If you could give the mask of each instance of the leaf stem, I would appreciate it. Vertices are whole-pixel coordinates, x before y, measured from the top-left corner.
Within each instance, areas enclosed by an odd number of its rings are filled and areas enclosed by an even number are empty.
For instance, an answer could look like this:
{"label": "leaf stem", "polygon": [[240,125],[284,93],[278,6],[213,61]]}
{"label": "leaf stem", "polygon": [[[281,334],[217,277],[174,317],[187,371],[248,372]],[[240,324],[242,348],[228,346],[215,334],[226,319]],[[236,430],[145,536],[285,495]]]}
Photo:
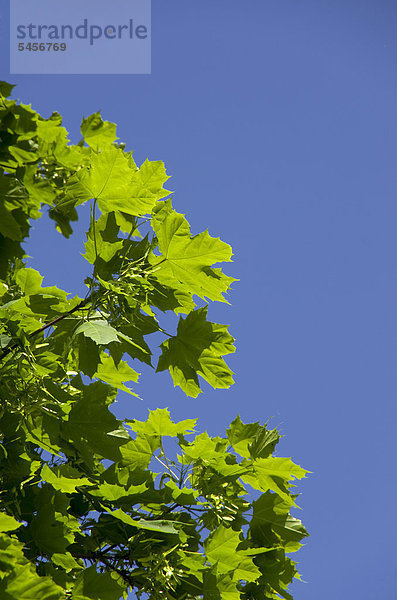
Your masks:
{"label": "leaf stem", "polygon": [[92,222],[93,232],[94,246],[96,258],[96,261],[98,258],[97,246],[96,235],[96,203],[97,201],[95,197],[94,200],[92,211]]}
{"label": "leaf stem", "polygon": [[[157,455],[153,455],[168,471],[175,479],[177,482],[178,480],[178,478],[176,474],[171,470],[169,466],[160,459]],[[166,459],[165,455],[164,456]]]}

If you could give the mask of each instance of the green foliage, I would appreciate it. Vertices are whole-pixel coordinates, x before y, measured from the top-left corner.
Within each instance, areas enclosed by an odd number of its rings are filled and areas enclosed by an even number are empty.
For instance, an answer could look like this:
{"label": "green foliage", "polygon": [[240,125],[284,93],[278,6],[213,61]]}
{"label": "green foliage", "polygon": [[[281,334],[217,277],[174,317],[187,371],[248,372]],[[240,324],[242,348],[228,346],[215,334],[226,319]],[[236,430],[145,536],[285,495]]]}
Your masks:
{"label": "green foliage", "polygon": [[[287,553],[297,551],[308,532],[289,510],[296,505],[291,483],[307,473],[289,459],[273,456],[279,433],[257,423],[245,424],[237,416],[223,438],[196,432],[194,419],[173,423],[167,409],[153,410],[146,421],[118,420],[109,409],[121,389],[134,395],[138,374],[130,364],[154,362],[149,336],[155,333],[164,337],[156,371],[169,370],[174,383],[194,398],[201,392],[201,379],[215,388],[227,388],[233,383],[232,374],[223,357],[235,350],[226,326],[208,321],[205,300],[223,301],[233,279],[213,265],[231,260],[231,247],[206,232],[192,237],[186,217],[174,211],[164,185],[168,178],[163,163],[146,161],[139,168],[117,140],[115,124],[102,121],[99,112],[82,121],[82,142],[71,146],[58,113],[45,120],[29,107],[7,98],[13,86],[2,83],[0,103],[0,595],[3,600],[119,600],[133,590],[137,597],[180,599],[228,599],[291,598],[286,588],[298,572]],[[32,221],[47,209],[59,232],[69,238],[77,214],[76,207],[85,202],[92,203],[84,257],[92,266],[85,298],[72,297],[56,287],[42,287],[42,275],[26,266],[24,246]],[[176,333],[167,333],[162,324],[164,312],[180,315]]]}

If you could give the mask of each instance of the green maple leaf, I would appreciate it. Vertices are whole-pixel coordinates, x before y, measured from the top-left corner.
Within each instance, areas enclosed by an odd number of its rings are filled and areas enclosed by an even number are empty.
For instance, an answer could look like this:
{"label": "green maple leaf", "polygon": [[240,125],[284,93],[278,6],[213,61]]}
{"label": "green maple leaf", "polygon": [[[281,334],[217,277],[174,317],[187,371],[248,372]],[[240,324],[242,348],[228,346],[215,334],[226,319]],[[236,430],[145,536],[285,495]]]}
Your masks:
{"label": "green maple leaf", "polygon": [[5,513],[1,512],[0,515],[0,532],[13,531],[19,528],[22,524],[23,523],[18,522],[14,517],[10,516]]}
{"label": "green maple leaf", "polygon": [[67,465],[51,469],[45,464],[41,471],[41,476],[43,480],[51,484],[56,490],[67,493],[71,493],[76,491],[76,487],[83,486],[90,486],[94,485],[88,478],[84,477],[76,470]]}
{"label": "green maple leaf", "polygon": [[264,459],[260,458],[253,462],[254,473],[242,476],[242,480],[250,485],[255,489],[259,489],[264,491],[271,490],[275,492],[292,506],[296,506],[294,499],[288,492],[288,485],[291,480],[303,478],[309,472],[292,462],[291,458],[277,457],[272,456]]}
{"label": "green maple leaf", "polygon": [[193,433],[196,419],[189,419],[175,423],[171,420],[168,408],[165,409],[157,409],[153,411],[149,411],[149,418],[145,421],[141,421],[135,420],[126,422],[136,433],[141,434],[163,436],[177,436],[178,434]]}
{"label": "green maple leaf", "polygon": [[308,533],[300,520],[294,517],[289,513],[290,503],[279,496],[268,491],[261,495],[259,499],[253,502],[253,516],[250,525],[250,536],[256,544],[270,546],[281,544],[285,545],[299,542],[304,537],[308,536]]}
{"label": "green maple leaf", "polygon": [[0,204],[0,234],[5,237],[6,237],[15,241],[19,241],[23,239],[23,235],[19,224],[11,212],[6,209],[3,204]]}
{"label": "green maple leaf", "polygon": [[109,391],[113,401],[116,394],[116,390],[110,390],[109,386],[101,382],[96,382],[87,386],[83,387],[84,395],[80,399],[73,403],[72,408],[68,416],[68,421],[63,424],[66,436],[69,436],[79,447],[84,439],[92,452],[96,452],[102,456],[114,460],[118,460],[120,456],[119,449],[120,445],[125,443],[125,439],[112,435],[119,427],[119,423],[116,418],[109,410],[107,404],[109,404]]}
{"label": "green maple leaf", "polygon": [[196,397],[201,392],[198,380],[198,374],[214,388],[227,388],[233,383],[232,372],[221,356],[234,352],[233,338],[227,331],[227,326],[206,321],[207,307],[203,307],[192,312],[184,319],[180,318],[176,336],[165,341],[161,344],[162,352],[158,362],[157,371],[169,370],[175,386],[180,386],[189,396]]}
{"label": "green maple leaf", "polygon": [[6,98],[11,95],[12,91],[15,86],[16,85],[8,84],[8,83],[4,81],[0,81],[0,95],[4,98]]}
{"label": "green maple leaf", "polygon": [[247,466],[237,463],[229,462],[225,459],[231,457],[225,453],[227,442],[218,438],[210,438],[207,432],[203,432],[195,437],[193,442],[183,446],[184,454],[180,457],[181,463],[199,462],[205,465],[210,465],[213,470],[227,477],[239,475],[247,472]]}
{"label": "green maple leaf", "polygon": [[265,458],[273,452],[275,446],[279,440],[280,436],[276,429],[272,430],[268,430],[265,426],[261,426],[259,422],[246,424],[241,421],[240,416],[237,416],[231,424],[227,431],[228,439],[235,450],[242,456],[246,458]]}
{"label": "green maple leaf", "polygon": [[50,184],[48,180],[44,179],[38,179],[36,176],[36,165],[30,165],[25,170],[23,178],[23,183],[26,189],[24,193],[28,192],[30,199],[37,203],[39,208],[42,203],[52,207],[57,196],[57,189]]}
{"label": "green maple leaf", "polygon": [[137,495],[139,497],[148,489],[145,483],[136,486],[132,485],[126,488],[119,485],[113,484],[105,483],[98,486],[98,489],[90,490],[90,495],[112,502],[131,496]]}
{"label": "green maple leaf", "polygon": [[116,132],[116,124],[107,121],[103,121],[99,111],[82,120],[81,129],[81,134],[88,145],[97,151],[107,145],[112,143],[117,139]]}
{"label": "green maple leaf", "polygon": [[93,320],[91,321],[87,321],[81,324],[75,331],[75,335],[82,334],[86,337],[90,338],[97,344],[106,345],[112,342],[118,342],[119,340],[116,330],[104,320]]}
{"label": "green maple leaf", "polygon": [[131,440],[120,448],[120,452],[122,456],[123,465],[125,465],[132,469],[138,467],[143,468],[147,468],[150,463],[154,451],[159,448],[160,445],[157,436],[138,435],[136,440],[131,439]]}
{"label": "green maple leaf", "polygon": [[80,570],[83,568],[70,553],[71,552],[66,552],[62,554],[58,553],[54,553],[52,556],[52,561],[58,566],[60,566],[68,572],[74,569],[78,569]]}
{"label": "green maple leaf", "polygon": [[121,211],[130,215],[140,216],[150,213],[157,200],[168,195],[168,191],[163,189],[163,185],[168,178],[165,171],[164,164],[160,161],[151,162],[146,160],[140,168],[136,168],[122,151],[113,146],[108,146],[98,154],[92,152],[90,158],[90,165],[81,169],[67,182],[65,197],[55,206],[63,210],[95,198],[102,213]]}
{"label": "green maple leaf", "polygon": [[60,587],[49,577],[42,577],[38,576],[34,567],[31,562],[26,559],[23,553],[23,545],[16,540],[2,535],[0,538],[0,569],[1,573],[0,586],[0,597],[4,600],[39,600],[64,600],[65,595],[64,590]]}
{"label": "green maple leaf", "polygon": [[22,291],[26,295],[36,294],[41,289],[41,285],[43,278],[38,271],[31,268],[23,268],[18,270],[16,276],[16,280]]}
{"label": "green maple leaf", "polygon": [[226,574],[217,574],[207,569],[203,574],[203,600],[240,600],[241,596],[236,586],[236,582],[233,581],[230,575]]}
{"label": "green maple leaf", "polygon": [[220,525],[216,530],[208,539],[205,544],[205,551],[208,559],[216,568],[217,573],[222,574],[230,574],[233,580],[255,581],[260,576],[260,572],[257,566],[253,563],[253,559],[237,549],[240,543],[240,533],[230,528],[226,528]]}
{"label": "green maple leaf", "polygon": [[197,295],[201,298],[227,302],[222,294],[229,289],[231,283],[236,280],[223,274],[220,268],[210,269],[213,264],[220,262],[231,262],[232,248],[218,238],[214,238],[206,231],[192,237],[189,224],[183,215],[173,210],[170,201],[160,201],[153,211],[152,226],[157,236],[161,256],[152,255],[151,260],[154,267],[154,275],[161,283],[174,289]]}
{"label": "green maple leaf", "polygon": [[[74,538],[72,531],[75,527],[76,523],[75,519],[67,513],[68,499],[61,492],[53,490],[50,485],[44,485],[40,490],[38,496],[38,509],[36,514],[29,525],[28,532],[31,536],[36,546],[45,554],[64,553],[67,547],[73,542]],[[70,521],[70,527],[68,521]]]}
{"label": "green maple leaf", "polygon": [[117,252],[122,248],[123,241],[117,237],[119,231],[119,227],[116,223],[114,213],[108,213],[100,216],[96,223],[91,223],[89,231],[87,233],[87,241],[85,244],[86,251],[84,257],[89,263],[94,264],[98,257],[102,260],[106,262],[110,261]]}
{"label": "green maple leaf", "polygon": [[94,565],[83,571],[79,577],[73,589],[73,600],[119,600],[124,591],[124,586],[120,585],[120,583],[111,577],[110,573],[98,573]]}
{"label": "green maple leaf", "polygon": [[106,511],[114,517],[126,524],[142,529],[163,533],[174,534],[178,534],[178,530],[174,526],[173,522],[165,520],[148,520],[141,518],[138,520],[134,519],[127,514],[121,509],[117,509],[113,511],[105,507],[103,507]]}
{"label": "green maple leaf", "polygon": [[240,534],[232,529],[221,526],[216,529],[216,530],[207,540],[204,545],[207,558],[213,564],[217,563],[219,573],[226,573],[230,571],[235,560],[238,545],[240,544]]}
{"label": "green maple leaf", "polygon": [[139,374],[124,361],[120,360],[116,365],[112,356],[105,354],[103,354],[100,362],[94,375],[106,383],[133,395],[138,396],[134,392],[125,385],[125,382],[133,381],[137,383]]}

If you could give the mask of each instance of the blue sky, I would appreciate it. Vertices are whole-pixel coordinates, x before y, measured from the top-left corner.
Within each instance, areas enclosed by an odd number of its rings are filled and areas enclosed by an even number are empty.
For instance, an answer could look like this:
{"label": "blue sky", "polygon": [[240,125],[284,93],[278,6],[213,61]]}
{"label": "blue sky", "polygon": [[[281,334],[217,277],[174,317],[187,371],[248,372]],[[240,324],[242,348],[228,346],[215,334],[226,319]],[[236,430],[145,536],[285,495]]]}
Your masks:
{"label": "blue sky", "polygon": [[[296,600],[374,599],[394,597],[397,587],[394,518],[397,487],[395,475],[396,371],[396,280],[397,4],[392,0],[288,0],[210,1],[172,0],[152,2],[152,75],[103,75],[9,75],[7,3],[3,0],[1,12],[1,78],[18,84],[14,95],[48,117],[54,109],[62,114],[73,141],[78,142],[80,119],[100,109],[104,118],[118,123],[118,134],[140,163],[146,158],[165,160],[176,209],[186,214],[195,234],[206,228],[232,245],[235,259],[226,272],[240,279],[230,297],[231,304],[210,307],[211,320],[228,323],[237,341],[237,352],[228,362],[236,373],[236,385],[226,392],[208,389],[196,400],[187,399],[179,389],[173,389],[169,375],[144,372],[138,390],[144,401],[120,397],[116,414],[144,419],[148,408],[169,406],[175,418],[199,417],[199,426],[220,435],[238,412],[244,421],[269,420],[283,432],[278,454],[290,457],[314,473],[299,484],[301,517],[312,535],[296,556],[305,583],[295,583],[292,590]],[[80,255],[85,222],[78,227],[73,241],[66,242],[45,222],[35,228],[28,249],[32,265],[46,275],[45,282],[82,294],[81,279],[89,271]]]}

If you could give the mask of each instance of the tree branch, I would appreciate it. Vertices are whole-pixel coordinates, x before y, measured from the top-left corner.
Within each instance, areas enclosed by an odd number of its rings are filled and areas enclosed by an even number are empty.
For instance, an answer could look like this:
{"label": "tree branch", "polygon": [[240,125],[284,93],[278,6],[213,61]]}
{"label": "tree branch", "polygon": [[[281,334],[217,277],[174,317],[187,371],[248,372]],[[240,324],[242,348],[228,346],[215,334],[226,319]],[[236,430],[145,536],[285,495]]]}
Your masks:
{"label": "tree branch", "polygon": [[[48,328],[80,309],[87,304],[90,299],[89,297],[82,301],[68,312],[56,318],[50,322],[46,324],[40,328],[32,332],[28,337],[30,338],[34,337]],[[20,345],[17,343],[15,343],[7,347],[6,347],[0,355],[0,361],[6,356],[13,350],[17,348]]]}

